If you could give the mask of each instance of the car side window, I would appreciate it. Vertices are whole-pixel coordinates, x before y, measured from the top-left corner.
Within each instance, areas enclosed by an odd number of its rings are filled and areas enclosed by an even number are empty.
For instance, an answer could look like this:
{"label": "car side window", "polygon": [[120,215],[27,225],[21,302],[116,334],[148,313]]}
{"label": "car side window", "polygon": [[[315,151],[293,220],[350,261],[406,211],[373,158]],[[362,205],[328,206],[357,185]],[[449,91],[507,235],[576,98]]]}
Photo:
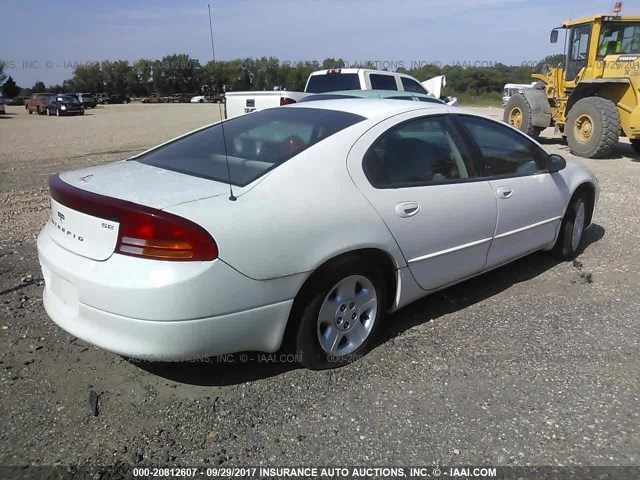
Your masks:
{"label": "car side window", "polygon": [[427,92],[425,88],[416,81],[410,78],[405,77],[401,77],[401,81],[403,86],[403,89],[408,92],[419,93],[426,94]]}
{"label": "car side window", "polygon": [[370,79],[372,89],[377,90],[398,90],[395,78],[393,75],[371,74]]}
{"label": "car side window", "polygon": [[363,170],[370,183],[377,188],[396,188],[455,182],[467,179],[473,175],[470,167],[469,156],[455,132],[449,128],[445,115],[418,118],[395,126],[383,133],[369,148],[363,159]]}
{"label": "car side window", "polygon": [[470,140],[477,149],[478,173],[480,177],[522,176],[547,172],[546,163],[548,154],[536,144],[523,135],[498,122],[478,117],[463,115],[456,116],[469,132]]}

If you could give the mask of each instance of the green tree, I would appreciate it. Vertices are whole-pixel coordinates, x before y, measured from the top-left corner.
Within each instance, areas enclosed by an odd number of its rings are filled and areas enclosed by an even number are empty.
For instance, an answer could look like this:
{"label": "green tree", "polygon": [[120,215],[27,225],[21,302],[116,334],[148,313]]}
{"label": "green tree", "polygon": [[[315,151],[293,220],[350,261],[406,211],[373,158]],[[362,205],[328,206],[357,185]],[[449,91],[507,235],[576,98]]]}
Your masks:
{"label": "green tree", "polygon": [[332,58],[328,58],[323,61],[322,65],[322,69],[328,69],[345,68],[346,63],[345,62],[342,58],[336,59]]}
{"label": "green tree", "polygon": [[37,81],[33,87],[32,89],[33,93],[42,93],[46,91],[46,89],[45,84],[41,81]]}
{"label": "green tree", "polygon": [[96,62],[94,63],[82,64],[75,67],[73,76],[65,86],[68,90],[78,92],[103,92],[104,88],[103,75],[100,64]]}
{"label": "green tree", "polygon": [[17,96],[20,91],[20,87],[16,83],[10,75],[2,87],[3,95],[9,98],[13,98]]}
{"label": "green tree", "polygon": [[170,95],[176,93],[190,93],[199,91],[202,68],[198,60],[186,54],[176,54],[166,56],[154,64],[154,75],[156,67],[158,70],[158,75],[155,79],[158,90],[161,95]]}
{"label": "green tree", "polygon": [[110,94],[117,93],[115,94],[125,95],[129,92],[130,88],[129,84],[130,72],[133,69],[126,60],[119,60],[114,62],[108,61],[101,62],[101,70],[104,88]]}
{"label": "green tree", "polygon": [[553,55],[548,55],[537,64],[534,68],[535,72],[539,73],[543,71],[546,66],[551,67],[556,67],[560,65],[565,65],[565,54],[555,54]]}
{"label": "green tree", "polygon": [[4,61],[0,60],[0,85],[3,83],[6,77],[6,74],[4,73],[5,63]]}
{"label": "green tree", "polygon": [[154,60],[150,59],[141,59],[134,62],[133,67],[128,76],[129,80],[128,88],[129,88],[132,95],[137,95],[144,96],[156,91],[154,79]]}

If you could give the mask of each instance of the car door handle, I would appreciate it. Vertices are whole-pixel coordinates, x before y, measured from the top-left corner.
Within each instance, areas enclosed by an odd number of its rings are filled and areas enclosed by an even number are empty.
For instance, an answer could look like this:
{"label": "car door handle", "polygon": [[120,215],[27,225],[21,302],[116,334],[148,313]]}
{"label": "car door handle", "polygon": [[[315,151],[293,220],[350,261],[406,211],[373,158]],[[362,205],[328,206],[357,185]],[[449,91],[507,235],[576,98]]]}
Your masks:
{"label": "car door handle", "polygon": [[497,194],[499,198],[507,199],[511,197],[513,193],[513,190],[509,187],[499,187],[497,190]]}
{"label": "car door handle", "polygon": [[395,209],[397,214],[401,217],[405,218],[410,217],[418,213],[420,209],[419,203],[415,202],[403,202],[396,205]]}

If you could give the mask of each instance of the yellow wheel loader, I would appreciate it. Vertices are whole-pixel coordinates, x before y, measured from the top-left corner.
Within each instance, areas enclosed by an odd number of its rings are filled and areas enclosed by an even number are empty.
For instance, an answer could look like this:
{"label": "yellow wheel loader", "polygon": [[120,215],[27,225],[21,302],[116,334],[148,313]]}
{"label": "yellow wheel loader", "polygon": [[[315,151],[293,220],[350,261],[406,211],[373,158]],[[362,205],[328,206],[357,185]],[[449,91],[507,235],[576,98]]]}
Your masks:
{"label": "yellow wheel loader", "polygon": [[[628,137],[634,149],[640,154],[640,16],[625,16],[604,14],[565,22],[551,32],[551,43],[557,43],[559,30],[566,30],[565,60],[563,65],[546,69],[544,73],[531,75],[538,81],[534,88],[525,89],[510,98],[505,107],[503,120],[535,138],[545,128],[553,126],[565,136],[572,154],[588,158],[601,158],[611,156],[620,136]],[[620,5],[615,6],[619,14]]]}

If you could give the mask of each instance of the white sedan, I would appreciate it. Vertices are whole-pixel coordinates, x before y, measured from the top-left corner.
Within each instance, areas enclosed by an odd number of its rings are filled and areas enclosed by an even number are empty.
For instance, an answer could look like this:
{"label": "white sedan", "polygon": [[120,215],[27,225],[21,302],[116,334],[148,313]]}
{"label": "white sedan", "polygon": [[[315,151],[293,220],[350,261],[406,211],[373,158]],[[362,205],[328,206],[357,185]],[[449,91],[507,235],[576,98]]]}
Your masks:
{"label": "white sedan", "polygon": [[125,161],[63,173],[50,177],[51,216],[38,237],[38,252],[45,280],[44,303],[48,315],[66,331],[102,348],[129,357],[158,361],[183,360],[241,351],[275,352],[284,344],[291,345],[302,364],[310,368],[329,368],[347,363],[367,352],[384,316],[424,296],[538,250],[552,250],[562,259],[572,259],[580,250],[584,230],[591,222],[598,199],[598,182],[589,170],[548,153],[536,142],[507,124],[444,105],[394,100],[345,99],[320,101],[269,109],[199,129]]}

